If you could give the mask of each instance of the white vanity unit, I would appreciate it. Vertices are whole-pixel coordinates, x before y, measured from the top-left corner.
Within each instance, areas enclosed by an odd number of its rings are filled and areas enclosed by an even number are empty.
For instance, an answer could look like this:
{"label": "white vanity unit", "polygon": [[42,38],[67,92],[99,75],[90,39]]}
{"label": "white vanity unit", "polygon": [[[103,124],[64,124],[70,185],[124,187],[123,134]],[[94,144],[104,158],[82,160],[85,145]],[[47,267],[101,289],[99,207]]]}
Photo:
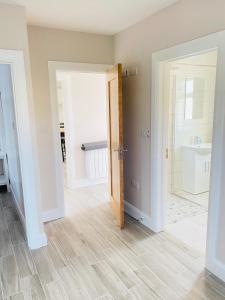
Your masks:
{"label": "white vanity unit", "polygon": [[188,193],[197,194],[209,191],[210,176],[211,156],[211,144],[199,144],[195,145],[187,145],[183,146],[183,159],[182,185],[183,190]]}

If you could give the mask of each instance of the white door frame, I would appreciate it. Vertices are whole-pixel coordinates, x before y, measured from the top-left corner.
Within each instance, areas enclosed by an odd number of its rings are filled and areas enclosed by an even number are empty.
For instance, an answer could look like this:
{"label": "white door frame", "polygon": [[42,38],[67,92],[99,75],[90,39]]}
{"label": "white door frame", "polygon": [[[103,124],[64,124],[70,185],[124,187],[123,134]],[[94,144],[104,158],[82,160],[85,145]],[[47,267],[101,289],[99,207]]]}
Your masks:
{"label": "white door frame", "polygon": [[166,169],[165,144],[167,132],[165,129],[165,110],[162,81],[163,67],[163,63],[167,61],[171,61],[206,52],[213,50],[218,49],[218,58],[214,116],[212,160],[208,220],[206,266],[208,269],[220,278],[225,281],[225,264],[219,260],[217,252],[219,240],[219,213],[220,205],[224,197],[222,189],[225,180],[225,176],[222,170],[222,166],[225,165],[225,139],[224,135],[225,113],[225,85],[224,81],[225,75],[225,58],[223,53],[225,53],[225,31],[216,33],[167,49],[152,54],[152,84],[151,107],[151,208],[152,230],[156,232],[163,231],[165,224],[165,202],[167,191],[166,180],[167,176]]}
{"label": "white door frame", "polygon": [[36,142],[35,129],[33,105],[33,99],[28,97],[27,91],[26,76],[23,51],[19,50],[6,50],[0,49],[0,64],[9,64],[11,67],[11,72],[13,88],[16,123],[16,127],[17,131],[21,172],[24,199],[25,217],[20,214],[21,222],[23,223],[26,234],[28,244],[31,249],[36,249],[46,245],[47,243],[47,238],[44,232],[43,224],[41,220],[40,185],[40,180],[38,169],[37,144]]}
{"label": "white door frame", "polygon": [[43,221],[48,221],[64,217],[65,213],[64,196],[64,186],[63,169],[61,149],[60,147],[59,122],[58,104],[57,97],[57,87],[56,72],[59,71],[72,72],[95,73],[106,73],[113,65],[102,64],[98,64],[78,63],[67,62],[49,61],[48,64],[49,75],[50,87],[51,109],[52,121],[53,137],[54,157],[54,162],[56,179],[57,199],[57,206],[56,213],[49,216],[48,220]]}

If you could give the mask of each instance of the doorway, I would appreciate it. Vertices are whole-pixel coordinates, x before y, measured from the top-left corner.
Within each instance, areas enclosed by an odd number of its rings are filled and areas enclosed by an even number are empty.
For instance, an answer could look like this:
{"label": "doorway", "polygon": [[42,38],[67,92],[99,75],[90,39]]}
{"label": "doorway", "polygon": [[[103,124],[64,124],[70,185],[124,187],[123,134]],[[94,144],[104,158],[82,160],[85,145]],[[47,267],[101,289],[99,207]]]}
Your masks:
{"label": "doorway", "polygon": [[168,190],[168,175],[167,171],[168,159],[168,143],[167,139],[168,135],[168,121],[167,117],[168,109],[168,103],[165,103],[165,98],[163,86],[164,63],[186,58],[218,50],[217,61],[215,91],[212,149],[211,158],[208,219],[207,231],[206,254],[206,268],[220,278],[224,280],[224,271],[221,248],[224,241],[222,237],[222,229],[221,225],[224,219],[223,214],[223,190],[224,172],[223,168],[224,164],[224,135],[223,126],[225,111],[225,106],[224,97],[225,93],[223,80],[225,60],[224,51],[224,42],[225,32],[223,31],[204,37],[157,52],[152,55],[152,90],[151,113],[151,126],[152,130],[151,139],[151,184],[152,188],[151,193],[151,229],[156,232],[164,231],[166,227],[166,201]]}
{"label": "doorway", "polygon": [[217,50],[176,60],[165,63],[164,68],[164,87],[166,100],[168,103],[168,112],[167,117],[168,121],[167,152],[167,183],[168,187],[167,194],[165,229],[177,238],[195,250],[205,256],[206,248],[208,209],[210,182],[211,157],[213,134],[214,105],[217,59]]}
{"label": "doorway", "polygon": [[19,214],[23,219],[25,215],[24,204],[22,182],[21,170],[19,154],[18,138],[17,129],[17,125],[14,104],[13,84],[12,81],[11,68],[9,64],[0,64],[0,92],[1,90],[0,99],[0,116],[1,120],[0,137],[0,185],[2,188],[5,186],[7,192],[11,191]]}
{"label": "doorway", "polygon": [[[55,159],[57,182],[56,187],[58,190],[57,197],[58,207],[55,214],[51,215],[46,221],[64,217],[65,213],[64,197],[63,174],[66,174],[66,184],[70,189],[77,190],[82,187],[92,187],[92,195],[94,194],[93,187],[104,183],[108,183],[108,193],[104,191],[104,194],[108,194],[108,202],[110,201],[112,211],[120,228],[124,227],[124,194],[123,161],[125,150],[123,146],[122,90],[122,66],[119,64],[113,67],[108,65],[97,65],[53,62],[49,62],[49,68],[54,137],[55,147]],[[62,89],[65,96],[66,101],[62,101]],[[59,112],[62,107],[62,102],[65,104],[60,114]]]}
{"label": "doorway", "polygon": [[[1,79],[0,83],[1,101],[1,135],[0,176],[1,187],[5,186],[11,191],[12,201],[9,201],[14,207],[20,219],[20,226],[15,224],[14,228],[18,228],[18,232],[23,226],[26,239],[30,248],[35,249],[46,245],[47,239],[43,229],[41,218],[39,190],[39,177],[37,165],[38,164],[36,142],[34,128],[34,121],[32,103],[32,97],[27,95],[26,74],[24,63],[23,51],[17,50],[4,50],[0,49],[0,73]],[[7,201],[8,197],[5,197]]]}
{"label": "doorway", "polygon": [[106,74],[58,71],[56,75],[57,81],[57,95],[58,101],[59,123],[61,141],[62,159],[64,167],[64,182],[66,187],[70,189],[75,189],[85,187],[96,186],[101,184],[107,186],[108,178],[108,160],[107,143],[108,139],[107,134],[107,115],[106,110],[107,96],[106,89],[107,85],[106,78]]}

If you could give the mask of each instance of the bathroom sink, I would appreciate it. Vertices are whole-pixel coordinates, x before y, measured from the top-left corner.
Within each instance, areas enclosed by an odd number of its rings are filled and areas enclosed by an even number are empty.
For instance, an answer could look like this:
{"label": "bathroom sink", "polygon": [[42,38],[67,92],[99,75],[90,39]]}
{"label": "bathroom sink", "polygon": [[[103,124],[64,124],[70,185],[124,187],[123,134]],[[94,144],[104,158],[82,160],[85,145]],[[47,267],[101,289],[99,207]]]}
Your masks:
{"label": "bathroom sink", "polygon": [[199,153],[200,154],[207,154],[211,153],[212,144],[210,143],[204,143],[200,144],[195,144],[182,146],[185,148],[188,148]]}

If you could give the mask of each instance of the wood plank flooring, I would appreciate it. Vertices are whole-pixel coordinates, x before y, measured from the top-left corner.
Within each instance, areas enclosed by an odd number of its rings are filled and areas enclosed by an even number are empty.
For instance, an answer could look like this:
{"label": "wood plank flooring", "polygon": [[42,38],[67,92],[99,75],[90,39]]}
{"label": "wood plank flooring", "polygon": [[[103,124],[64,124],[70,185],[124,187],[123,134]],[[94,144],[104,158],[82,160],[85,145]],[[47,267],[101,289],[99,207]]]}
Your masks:
{"label": "wood plank flooring", "polygon": [[204,256],[183,244],[167,233],[154,234],[127,216],[125,230],[119,230],[111,214],[110,207],[106,197],[107,192],[104,185],[72,191],[66,190],[66,218],[45,224],[49,242],[48,246],[38,250],[30,251],[27,246],[22,231],[22,227],[13,208],[9,194],[0,194],[0,300],[17,300],[44,299],[59,300],[64,299],[77,300],[96,299],[100,300],[119,299],[139,300],[164,299],[216,300],[225,299],[225,285],[204,269]]}

